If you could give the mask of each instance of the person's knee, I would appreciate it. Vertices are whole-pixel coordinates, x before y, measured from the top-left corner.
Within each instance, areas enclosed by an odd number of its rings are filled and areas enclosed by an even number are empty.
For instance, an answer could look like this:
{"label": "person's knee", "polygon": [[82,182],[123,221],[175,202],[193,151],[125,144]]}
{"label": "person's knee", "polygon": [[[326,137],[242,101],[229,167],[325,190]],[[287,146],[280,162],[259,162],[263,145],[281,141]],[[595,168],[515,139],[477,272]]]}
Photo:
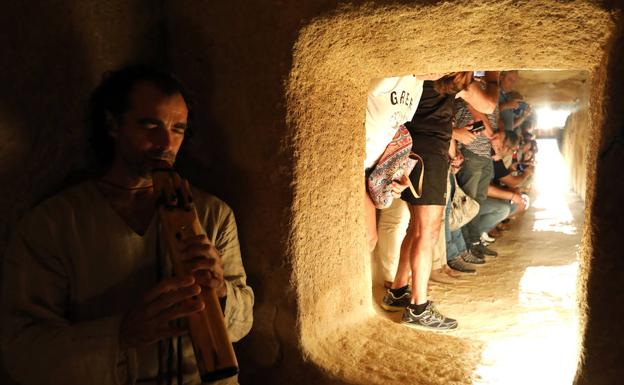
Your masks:
{"label": "person's knee", "polygon": [[430,232],[429,243],[430,241],[432,245],[435,245],[437,243],[440,236],[440,229],[439,227],[436,229],[432,229],[432,231]]}
{"label": "person's knee", "polygon": [[441,223],[436,221],[437,222],[432,222],[425,224],[421,232],[421,243],[422,243],[428,246],[433,246],[437,242],[440,235],[440,231],[442,231]]}

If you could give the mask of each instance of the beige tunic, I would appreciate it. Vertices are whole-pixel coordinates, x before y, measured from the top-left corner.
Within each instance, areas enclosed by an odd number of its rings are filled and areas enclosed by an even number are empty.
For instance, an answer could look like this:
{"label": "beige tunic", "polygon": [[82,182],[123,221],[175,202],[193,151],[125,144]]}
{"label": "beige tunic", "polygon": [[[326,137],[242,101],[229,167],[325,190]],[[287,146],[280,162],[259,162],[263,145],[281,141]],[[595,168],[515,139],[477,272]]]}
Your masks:
{"label": "beige tunic", "polygon": [[[142,349],[121,350],[119,346],[119,329],[122,316],[156,284],[158,274],[170,275],[170,266],[156,216],[143,236],[134,232],[112,208],[90,180],[64,191],[36,207],[21,223],[7,250],[3,273],[2,347],[5,364],[11,376],[22,385],[37,384],[128,384],[139,383],[154,384],[158,373],[159,361],[167,363],[168,344],[159,353],[158,344]],[[229,334],[234,342],[248,334],[252,324],[253,291],[246,284],[246,276],[241,259],[236,224],[232,210],[218,198],[194,189],[193,196],[201,223],[221,254],[227,286],[227,298],[224,312]],[[183,337],[184,384],[200,384],[193,352],[188,337]],[[217,383],[238,383],[235,378]]]}

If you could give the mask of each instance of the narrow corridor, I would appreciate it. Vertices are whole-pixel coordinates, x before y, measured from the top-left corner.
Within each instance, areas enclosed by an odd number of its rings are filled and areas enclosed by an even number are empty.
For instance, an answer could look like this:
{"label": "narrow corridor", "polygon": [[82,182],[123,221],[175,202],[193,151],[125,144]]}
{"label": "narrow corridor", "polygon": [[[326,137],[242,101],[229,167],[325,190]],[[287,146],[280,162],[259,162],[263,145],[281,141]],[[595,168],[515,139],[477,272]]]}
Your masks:
{"label": "narrow corridor", "polygon": [[460,328],[454,335],[483,341],[482,364],[477,368],[475,384],[510,385],[531,384],[568,385],[572,383],[576,364],[578,336],[576,293],[578,246],[582,236],[583,202],[569,189],[568,172],[554,139],[539,140],[538,163],[533,184],[531,209],[511,223],[511,228],[491,246],[499,252],[500,257],[491,259],[478,270],[477,276],[467,276],[456,284],[431,286],[431,295],[445,313],[460,320]]}
{"label": "narrow corridor", "polygon": [[[487,259],[487,263],[478,268],[476,275],[464,275],[453,284],[430,284],[430,297],[443,313],[459,320],[459,330],[447,334],[475,341],[482,346],[481,361],[474,375],[474,385],[513,385],[528,384],[569,385],[573,381],[578,351],[578,322],[576,298],[576,281],[578,270],[578,246],[582,236],[583,202],[570,189],[567,176],[568,172],[554,139],[539,140],[538,163],[531,193],[531,207],[527,212],[511,222],[511,229],[505,232],[491,247],[499,253],[499,257]],[[385,314],[398,322],[399,314]],[[376,288],[375,297],[383,295],[381,288]],[[462,362],[449,362],[449,365],[462,365]]]}

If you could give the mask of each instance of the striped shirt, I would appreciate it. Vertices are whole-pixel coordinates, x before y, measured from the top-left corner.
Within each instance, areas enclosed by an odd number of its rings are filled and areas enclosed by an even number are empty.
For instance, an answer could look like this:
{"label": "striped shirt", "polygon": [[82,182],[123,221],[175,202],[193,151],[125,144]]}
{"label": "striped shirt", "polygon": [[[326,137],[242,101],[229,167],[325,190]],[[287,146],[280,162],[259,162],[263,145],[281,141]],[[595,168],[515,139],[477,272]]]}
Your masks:
{"label": "striped shirt", "polygon": [[[468,145],[461,144],[461,146],[474,153],[477,155],[488,158],[491,158],[491,144],[489,139],[482,133],[481,134],[477,134],[476,139]],[[475,119],[469,110],[467,104],[462,98],[457,98],[455,101],[455,127],[465,127],[470,121]],[[492,114],[486,114],[491,125],[494,130],[497,128],[498,118],[498,103],[496,108]]]}

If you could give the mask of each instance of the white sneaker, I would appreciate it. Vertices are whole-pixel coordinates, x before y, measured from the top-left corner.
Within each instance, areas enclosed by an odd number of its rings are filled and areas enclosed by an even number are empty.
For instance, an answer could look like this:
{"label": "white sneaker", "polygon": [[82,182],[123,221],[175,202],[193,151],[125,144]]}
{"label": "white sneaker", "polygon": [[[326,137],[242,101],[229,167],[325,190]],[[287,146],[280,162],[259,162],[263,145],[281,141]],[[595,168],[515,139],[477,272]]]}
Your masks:
{"label": "white sneaker", "polygon": [[496,240],[496,238],[491,237],[485,232],[484,231],[481,235],[480,240],[485,243],[490,244],[495,242]]}

